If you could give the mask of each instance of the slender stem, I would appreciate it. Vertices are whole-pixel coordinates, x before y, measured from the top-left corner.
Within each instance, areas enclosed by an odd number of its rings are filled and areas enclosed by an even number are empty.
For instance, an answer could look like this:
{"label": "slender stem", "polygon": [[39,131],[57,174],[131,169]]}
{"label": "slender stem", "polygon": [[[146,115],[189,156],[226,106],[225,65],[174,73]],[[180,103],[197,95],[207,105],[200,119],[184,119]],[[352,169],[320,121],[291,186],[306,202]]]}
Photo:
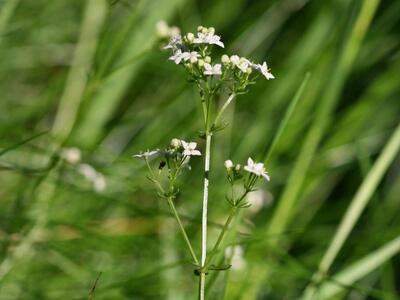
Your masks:
{"label": "slender stem", "polygon": [[222,107],[218,113],[213,124],[213,127],[217,126],[221,117],[223,113],[235,97],[237,95],[234,93],[232,93]]}
{"label": "slender stem", "polygon": [[205,156],[204,179],[204,192],[203,197],[202,220],[202,227],[201,250],[201,267],[199,293],[199,299],[204,300],[205,290],[205,272],[204,268],[206,263],[207,247],[207,216],[208,198],[209,176],[210,165],[211,143],[211,134],[207,132],[206,139],[206,151]]}
{"label": "slender stem", "polygon": [[182,234],[189,250],[193,260],[197,266],[198,264],[199,266],[199,262],[188,237],[185,229],[182,223],[179,215],[177,211],[173,202],[172,197],[167,197],[168,203],[173,212],[179,226]]}
{"label": "slender stem", "polygon": [[236,214],[237,210],[237,207],[233,207],[222,229],[215,244],[208,257],[207,261],[207,265],[211,263],[212,259],[219,249],[219,247],[225,235],[226,234],[231,222]]}

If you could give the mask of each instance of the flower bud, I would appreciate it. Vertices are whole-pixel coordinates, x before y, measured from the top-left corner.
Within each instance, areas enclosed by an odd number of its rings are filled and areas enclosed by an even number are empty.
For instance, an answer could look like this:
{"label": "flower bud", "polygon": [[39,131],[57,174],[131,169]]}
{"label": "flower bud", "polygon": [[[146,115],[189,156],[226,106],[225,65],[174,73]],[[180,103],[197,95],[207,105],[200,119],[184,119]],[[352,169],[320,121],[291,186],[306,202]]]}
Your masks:
{"label": "flower bud", "polygon": [[224,54],[223,56],[222,54],[221,61],[223,64],[228,64],[230,63],[230,59],[228,55]]}
{"label": "flower bud", "polygon": [[251,74],[252,72],[252,68],[250,67],[248,67],[246,71],[247,74]]}
{"label": "flower bud", "polygon": [[209,27],[208,29],[208,33],[212,34],[212,36],[215,32],[215,28],[213,27]]}
{"label": "flower bud", "polygon": [[174,26],[172,27],[170,27],[170,36],[172,37],[181,35],[180,34],[180,29],[178,27]]}
{"label": "flower bud", "polygon": [[231,170],[233,166],[233,162],[230,160],[226,160],[224,163],[225,168],[229,171],[230,170]]}
{"label": "flower bud", "polygon": [[240,60],[239,56],[235,55],[233,55],[230,57],[230,61],[235,65],[239,64]]}
{"label": "flower bud", "polygon": [[78,163],[81,159],[81,152],[78,148],[72,147],[74,148],[67,148],[62,151],[61,156],[68,162],[72,164],[74,164]]}
{"label": "flower bud", "polygon": [[210,56],[206,56],[204,59],[205,62],[207,63],[211,63],[211,57]]}
{"label": "flower bud", "polygon": [[205,63],[206,62],[202,59],[199,59],[198,61],[198,65],[199,67],[203,67]]}
{"label": "flower bud", "polygon": [[156,23],[156,32],[159,37],[164,38],[169,36],[170,34],[170,29],[168,25],[165,20],[161,20]]}
{"label": "flower bud", "polygon": [[197,29],[198,32],[201,32],[202,31],[204,27],[202,26],[198,26]]}
{"label": "flower bud", "polygon": [[207,34],[208,33],[208,29],[205,27],[203,27],[201,31],[203,34]]}
{"label": "flower bud", "polygon": [[192,43],[195,37],[193,33],[188,33],[186,36],[187,40],[191,43]]}
{"label": "flower bud", "polygon": [[238,163],[235,167],[235,171],[240,171],[241,167],[240,163],[239,165]]}
{"label": "flower bud", "polygon": [[191,57],[190,60],[191,63],[193,64],[197,62],[198,61],[197,57]]}
{"label": "flower bud", "polygon": [[180,147],[181,147],[181,141],[179,139],[175,138],[173,138],[170,143],[171,146],[176,149]]}

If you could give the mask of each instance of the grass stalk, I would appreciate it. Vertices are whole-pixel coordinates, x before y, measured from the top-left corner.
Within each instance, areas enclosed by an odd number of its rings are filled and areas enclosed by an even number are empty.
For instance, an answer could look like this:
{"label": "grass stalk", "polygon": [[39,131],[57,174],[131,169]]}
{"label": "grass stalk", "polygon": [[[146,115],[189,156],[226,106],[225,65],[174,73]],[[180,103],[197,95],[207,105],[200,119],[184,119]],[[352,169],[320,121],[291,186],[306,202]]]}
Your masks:
{"label": "grass stalk", "polygon": [[317,272],[313,277],[313,284],[308,287],[305,292],[305,299],[309,299],[309,297],[315,293],[316,288],[314,284],[318,284],[324,277],[337,256],[369,201],[382,178],[399,151],[400,147],[400,123],[395,131],[376,162],[361,185],[359,189],[354,197],[341,222],[330,244],[321,261]]}

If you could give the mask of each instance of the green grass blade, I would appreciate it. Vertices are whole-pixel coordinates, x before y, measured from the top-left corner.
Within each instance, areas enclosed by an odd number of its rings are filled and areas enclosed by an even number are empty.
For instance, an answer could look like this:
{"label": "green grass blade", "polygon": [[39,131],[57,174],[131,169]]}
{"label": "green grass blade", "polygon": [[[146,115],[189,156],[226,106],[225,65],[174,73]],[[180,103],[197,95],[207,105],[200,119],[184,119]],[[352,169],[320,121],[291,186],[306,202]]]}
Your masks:
{"label": "green grass blade", "polygon": [[283,120],[282,120],[271,144],[268,149],[267,147],[264,151],[265,155],[263,160],[266,165],[268,163],[274,150],[280,139],[290,119],[294,112],[306,86],[309,80],[310,74],[311,73],[307,73],[291,102],[285,113]]}
{"label": "green grass blade", "polygon": [[[345,214],[330,244],[321,261],[318,272],[314,277],[317,281],[321,280],[323,276],[327,273],[330,267],[350,234],[356,223],[385,173],[396,156],[400,148],[400,123],[395,131],[376,162],[361,185]],[[309,295],[313,294],[316,288],[311,286],[305,291],[305,299],[309,299]]]}
{"label": "green grass blade", "polygon": [[400,252],[400,237],[397,237],[380,248],[376,250],[334,275],[333,280],[323,284],[318,292],[318,299],[322,300],[325,299],[329,299],[343,290],[343,286],[350,285],[361,279],[381,266],[392,257]]}
{"label": "green grass blade", "polygon": [[84,18],[82,24],[78,43],[72,63],[72,66],[68,75],[65,88],[61,97],[53,128],[53,133],[62,141],[66,140],[72,129],[76,119],[78,111],[87,81],[87,73],[91,66],[99,38],[99,36],[107,11],[107,2],[104,0],[90,0],[87,4]]}

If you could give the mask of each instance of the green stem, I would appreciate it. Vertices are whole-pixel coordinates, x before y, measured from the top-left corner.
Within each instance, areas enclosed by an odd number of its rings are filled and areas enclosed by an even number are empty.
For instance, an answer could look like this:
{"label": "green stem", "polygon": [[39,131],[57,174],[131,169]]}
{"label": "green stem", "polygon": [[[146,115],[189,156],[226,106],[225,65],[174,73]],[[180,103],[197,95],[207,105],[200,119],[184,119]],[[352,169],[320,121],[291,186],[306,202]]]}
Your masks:
{"label": "green stem", "polygon": [[179,215],[173,202],[172,197],[168,197],[167,200],[169,205],[173,212],[185,241],[188,248],[192,257],[192,258],[196,265],[199,265],[199,262],[195,253],[192,246],[185,229],[183,225]]}
{"label": "green stem", "polygon": [[237,95],[234,93],[232,93],[222,107],[218,113],[214,121],[212,128],[216,127],[218,124],[221,117],[223,113],[235,97]]}
{"label": "green stem", "polygon": [[205,167],[204,170],[204,192],[203,196],[202,219],[202,227],[201,250],[201,269],[199,287],[199,299],[204,300],[205,290],[205,273],[204,268],[206,263],[207,247],[207,217],[208,199],[209,177],[210,164],[211,144],[211,134],[207,132],[206,139]]}
{"label": "green stem", "polygon": [[221,231],[215,244],[208,257],[206,266],[207,266],[211,263],[213,258],[218,251],[221,243],[222,243],[224,237],[233,219],[237,212],[237,207],[233,207]]}

